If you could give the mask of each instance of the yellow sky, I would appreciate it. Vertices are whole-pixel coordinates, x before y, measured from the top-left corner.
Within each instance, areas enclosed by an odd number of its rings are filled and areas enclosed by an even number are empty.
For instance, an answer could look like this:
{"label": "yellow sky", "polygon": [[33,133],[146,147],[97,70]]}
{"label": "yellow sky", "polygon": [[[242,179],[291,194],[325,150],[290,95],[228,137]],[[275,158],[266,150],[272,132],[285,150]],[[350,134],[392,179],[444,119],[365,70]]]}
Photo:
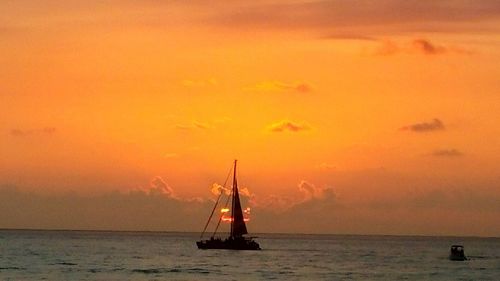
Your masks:
{"label": "yellow sky", "polygon": [[[481,195],[474,204],[481,205],[483,198],[499,198],[500,121],[500,29],[500,6],[493,1],[455,1],[451,3],[409,3],[405,1],[383,0],[376,6],[369,1],[350,2],[342,1],[241,1],[227,2],[181,1],[91,1],[85,5],[72,1],[4,1],[0,9],[0,184],[39,194],[59,194],[70,191],[87,196],[98,196],[113,191],[125,192],[149,186],[150,179],[160,175],[180,198],[209,197],[210,184],[222,181],[233,159],[240,159],[242,181],[255,195],[254,205],[273,207],[269,198],[285,198],[285,208],[301,202],[300,183],[305,180],[318,188],[333,188],[341,204],[352,207],[367,203],[368,214],[376,213],[369,205],[376,201],[396,203],[413,194],[468,192]],[[499,235],[499,224],[485,222],[481,234]],[[484,212],[472,207],[470,218],[483,218]],[[487,211],[488,216],[500,213],[498,207]],[[449,209],[439,207],[439,197],[436,211],[445,214]],[[426,230],[407,231],[422,234]]]}

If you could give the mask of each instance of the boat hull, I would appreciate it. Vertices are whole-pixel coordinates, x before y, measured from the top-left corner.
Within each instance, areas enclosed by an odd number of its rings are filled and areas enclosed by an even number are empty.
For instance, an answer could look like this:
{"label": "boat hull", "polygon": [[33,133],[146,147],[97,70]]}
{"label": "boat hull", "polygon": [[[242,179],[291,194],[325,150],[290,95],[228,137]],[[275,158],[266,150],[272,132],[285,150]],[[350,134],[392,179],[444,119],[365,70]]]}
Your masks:
{"label": "boat hull", "polygon": [[220,239],[213,239],[197,241],[196,243],[199,249],[218,249],[239,250],[261,250],[259,244],[251,239],[247,239],[243,238],[239,239],[233,239],[229,238],[224,240]]}
{"label": "boat hull", "polygon": [[451,254],[449,257],[450,260],[453,261],[464,261],[468,259],[463,255],[457,255]]}

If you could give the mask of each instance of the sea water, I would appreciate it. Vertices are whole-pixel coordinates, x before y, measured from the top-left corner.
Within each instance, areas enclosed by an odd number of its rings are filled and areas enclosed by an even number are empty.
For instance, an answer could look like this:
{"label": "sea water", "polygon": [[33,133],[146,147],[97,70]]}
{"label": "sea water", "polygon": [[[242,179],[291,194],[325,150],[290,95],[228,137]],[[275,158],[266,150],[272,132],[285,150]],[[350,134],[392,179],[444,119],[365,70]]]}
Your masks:
{"label": "sea water", "polygon": [[[260,234],[256,240],[261,244],[262,251],[204,250],[196,249],[195,241],[200,237],[193,233],[133,232],[61,231],[0,230],[0,280],[500,280],[500,238],[382,236],[326,235]],[[460,262],[447,260],[451,244],[463,244],[469,260]]]}

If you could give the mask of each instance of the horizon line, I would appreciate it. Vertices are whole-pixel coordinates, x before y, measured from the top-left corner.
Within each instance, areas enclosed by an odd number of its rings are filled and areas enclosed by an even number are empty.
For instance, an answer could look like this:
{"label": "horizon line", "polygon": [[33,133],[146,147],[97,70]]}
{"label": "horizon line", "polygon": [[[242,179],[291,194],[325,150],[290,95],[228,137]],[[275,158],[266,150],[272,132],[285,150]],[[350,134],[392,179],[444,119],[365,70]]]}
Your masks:
{"label": "horizon line", "polygon": [[[493,239],[500,239],[500,236],[490,236],[468,235],[464,236],[450,235],[436,235],[414,234],[377,234],[373,233],[367,234],[338,233],[309,233],[287,232],[256,232],[255,235],[259,235],[261,234],[265,235],[269,234],[274,235],[311,235],[322,236],[368,236],[391,237],[420,237],[422,238],[427,237],[450,238],[470,238]],[[58,232],[99,232],[103,233],[107,232],[120,233],[171,233],[200,234],[201,232],[192,231],[172,230],[117,230],[95,229],[53,229],[31,228],[0,228],[0,232],[7,231],[35,231]],[[226,233],[225,231],[220,233]]]}

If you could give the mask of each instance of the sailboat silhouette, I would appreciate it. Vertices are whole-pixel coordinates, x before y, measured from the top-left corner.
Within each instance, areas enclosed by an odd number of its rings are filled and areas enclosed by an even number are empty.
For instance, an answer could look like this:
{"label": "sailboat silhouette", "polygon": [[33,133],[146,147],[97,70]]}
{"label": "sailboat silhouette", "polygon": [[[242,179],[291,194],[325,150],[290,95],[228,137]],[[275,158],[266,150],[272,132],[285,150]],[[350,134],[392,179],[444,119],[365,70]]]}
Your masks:
{"label": "sailboat silhouette", "polygon": [[[231,221],[230,235],[226,239],[216,238],[214,237],[221,220],[222,216],[220,218],[216,230],[208,240],[201,240],[196,242],[199,249],[220,249],[243,250],[261,250],[259,244],[250,237],[245,237],[244,235],[248,234],[240,201],[238,189],[236,172],[237,160],[235,160],[233,170],[233,178],[231,196],[232,202],[230,223]],[[200,238],[202,238],[216,208],[220,198],[220,195],[215,204],[215,205],[202,233]],[[222,196],[223,191],[221,191]]]}

